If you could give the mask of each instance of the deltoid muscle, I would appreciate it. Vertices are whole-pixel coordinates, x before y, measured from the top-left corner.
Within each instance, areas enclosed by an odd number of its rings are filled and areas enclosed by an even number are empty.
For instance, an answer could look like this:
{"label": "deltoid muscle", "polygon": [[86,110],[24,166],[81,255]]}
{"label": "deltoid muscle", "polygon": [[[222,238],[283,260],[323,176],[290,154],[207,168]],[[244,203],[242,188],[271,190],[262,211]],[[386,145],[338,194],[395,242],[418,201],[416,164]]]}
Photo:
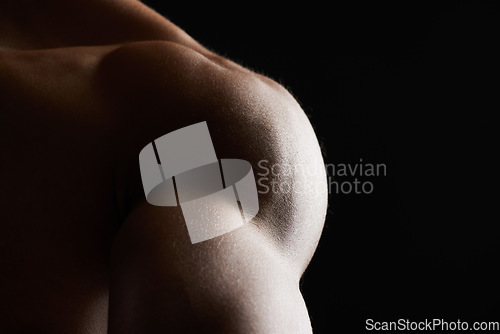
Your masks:
{"label": "deltoid muscle", "polygon": [[[255,217],[259,209],[257,190],[251,164],[247,161],[238,159],[221,159],[220,164],[217,158],[206,122],[201,122],[177,130],[158,138],[143,148],[139,155],[140,168],[144,191],[148,203],[157,206],[176,206],[180,204],[192,244],[214,238],[238,228]],[[155,146],[159,160],[156,159]],[[231,207],[236,210],[226,210]]]}

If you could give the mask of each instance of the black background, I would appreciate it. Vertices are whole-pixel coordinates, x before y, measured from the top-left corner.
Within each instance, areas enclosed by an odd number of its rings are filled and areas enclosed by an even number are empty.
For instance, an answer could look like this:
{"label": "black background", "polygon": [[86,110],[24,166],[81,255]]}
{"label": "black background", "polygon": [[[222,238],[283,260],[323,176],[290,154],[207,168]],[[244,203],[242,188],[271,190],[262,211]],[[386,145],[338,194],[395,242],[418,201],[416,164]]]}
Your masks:
{"label": "black background", "polygon": [[[268,3],[234,3],[232,7],[210,3],[205,5],[177,4],[151,0],[145,2],[178,25],[208,48],[279,81],[292,92],[309,116],[325,149],[325,164],[384,163],[387,167],[387,176],[357,177],[361,182],[370,181],[375,187],[371,194],[331,194],[329,213],[317,252],[303,278],[302,289],[316,333],[362,333],[368,317],[380,321],[395,321],[402,318],[414,321],[436,318],[452,321],[500,321],[498,225],[497,151],[498,76],[499,6],[481,2],[425,4],[419,2],[330,4],[299,2],[278,6]],[[353,181],[354,177],[338,177],[337,182]]]}

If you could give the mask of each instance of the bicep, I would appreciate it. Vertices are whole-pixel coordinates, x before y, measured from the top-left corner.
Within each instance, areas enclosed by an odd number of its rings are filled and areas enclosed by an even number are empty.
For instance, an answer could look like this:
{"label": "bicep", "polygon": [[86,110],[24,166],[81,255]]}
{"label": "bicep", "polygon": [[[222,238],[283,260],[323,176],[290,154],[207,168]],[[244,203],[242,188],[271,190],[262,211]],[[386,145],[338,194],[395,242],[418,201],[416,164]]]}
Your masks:
{"label": "bicep", "polygon": [[[112,252],[110,298],[110,333],[154,332],[168,330],[183,332],[273,333],[308,332],[309,320],[298,287],[298,276],[295,269],[274,249],[275,245],[258,230],[255,224],[247,224],[229,233],[200,243],[191,244],[181,210],[175,207],[154,207],[144,203],[137,206],[130,214],[116,239]],[[238,218],[229,208],[223,215],[228,219]]]}

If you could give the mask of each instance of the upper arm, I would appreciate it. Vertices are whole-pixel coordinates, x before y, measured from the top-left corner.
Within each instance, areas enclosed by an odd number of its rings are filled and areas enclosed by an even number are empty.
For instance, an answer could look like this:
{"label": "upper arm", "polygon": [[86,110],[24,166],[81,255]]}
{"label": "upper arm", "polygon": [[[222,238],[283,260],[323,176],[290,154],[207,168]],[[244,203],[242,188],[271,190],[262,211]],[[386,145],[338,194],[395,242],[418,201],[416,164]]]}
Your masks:
{"label": "upper arm", "polygon": [[[130,159],[122,159],[129,165],[121,181],[126,182],[129,201],[126,217],[113,245],[110,296],[110,330],[119,333],[139,331],[146,332],[160,329],[196,330],[199,325],[207,332],[248,332],[277,333],[306,332],[310,330],[307,312],[298,288],[298,282],[314,251],[322,229],[326,206],[326,186],[322,167],[323,163],[317,140],[307,118],[293,98],[280,86],[249,72],[222,66],[182,48],[172,55],[171,45],[161,45],[154,61],[133,75],[133,81],[148,78],[156,78],[135,92],[140,96],[137,106],[146,110],[139,118],[133,113],[126,116],[134,118],[126,132],[142,129],[139,136],[124,136],[122,143],[128,143]],[[206,120],[218,157],[248,160],[254,169],[256,181],[269,187],[259,187],[259,212],[252,221],[224,235],[196,244],[191,243],[180,207],[159,207],[148,204],[141,189],[138,156],[140,149],[153,140],[168,132]],[[226,220],[242,219],[238,208],[227,207],[219,213]],[[158,67],[162,72],[158,78]]]}

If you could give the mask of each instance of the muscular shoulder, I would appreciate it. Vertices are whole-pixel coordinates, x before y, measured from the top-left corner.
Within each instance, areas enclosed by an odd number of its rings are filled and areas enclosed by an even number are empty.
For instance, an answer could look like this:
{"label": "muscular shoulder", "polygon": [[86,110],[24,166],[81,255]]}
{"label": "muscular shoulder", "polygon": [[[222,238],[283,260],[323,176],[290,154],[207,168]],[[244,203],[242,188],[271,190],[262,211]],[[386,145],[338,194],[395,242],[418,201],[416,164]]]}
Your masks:
{"label": "muscular shoulder", "polygon": [[[117,122],[124,142],[123,153],[131,158],[127,162],[137,167],[139,152],[146,144],[167,133],[195,123],[206,122],[218,157],[242,159],[251,162],[258,186],[260,208],[259,213],[252,223],[259,232],[272,242],[281,253],[304,267],[312,255],[322,228],[326,206],[326,188],[322,167],[323,163],[317,139],[307,118],[296,101],[283,87],[266,77],[256,74],[225,59],[211,54],[202,54],[172,42],[144,42],[125,46],[114,51],[102,62],[107,81],[114,90],[115,100],[121,109],[117,113]],[[126,172],[126,179],[135,178],[134,184],[139,184],[137,168],[132,167],[132,175]],[[134,194],[126,194],[142,201],[144,197],[141,187],[137,186]]]}

